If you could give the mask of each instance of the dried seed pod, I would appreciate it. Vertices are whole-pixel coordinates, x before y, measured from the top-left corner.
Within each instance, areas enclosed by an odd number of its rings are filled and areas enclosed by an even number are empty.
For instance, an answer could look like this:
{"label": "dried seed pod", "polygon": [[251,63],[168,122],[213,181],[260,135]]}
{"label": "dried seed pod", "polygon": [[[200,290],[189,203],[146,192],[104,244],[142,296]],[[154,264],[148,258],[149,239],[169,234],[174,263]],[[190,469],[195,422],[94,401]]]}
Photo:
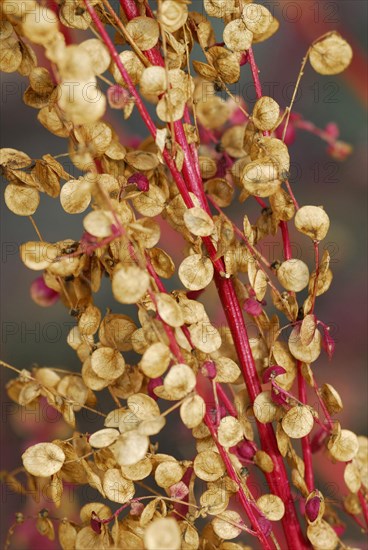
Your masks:
{"label": "dried seed pod", "polygon": [[309,54],[309,59],[312,66],[317,73],[324,75],[331,75],[338,74],[345,70],[350,65],[353,54],[352,49],[348,43],[336,32],[331,32],[326,36],[314,43],[311,48]]}
{"label": "dried seed pod", "polygon": [[184,216],[184,221],[186,226],[190,232],[197,236],[210,236],[214,229],[214,223],[212,219],[209,214],[199,207],[193,207],[185,211]]}
{"label": "dried seed pod", "polygon": [[199,254],[193,254],[183,260],[179,267],[178,274],[181,281],[186,288],[190,290],[199,290],[206,287],[211,281],[213,277],[214,269],[213,265],[210,259]]}
{"label": "dried seed pod", "polygon": [[66,458],[62,449],[53,443],[39,443],[30,447],[22,454],[22,459],[25,470],[32,475],[39,477],[47,477],[56,474],[61,469]]}
{"label": "dried seed pod", "polygon": [[23,262],[30,270],[40,270],[47,269],[58,256],[58,248],[53,244],[41,241],[31,241],[21,245],[20,250],[20,255]]}
{"label": "dried seed pod", "polygon": [[125,369],[125,362],[123,356],[118,351],[108,347],[101,347],[93,352],[91,356],[91,365],[92,369],[98,376],[112,381],[122,375]]}
{"label": "dried seed pod", "polygon": [[324,383],[321,388],[321,396],[330,414],[335,414],[339,412],[343,409],[343,405],[342,400],[339,394],[335,388],[330,384]]}
{"label": "dried seed pod", "polygon": [[[163,518],[154,519],[146,528],[144,532],[144,547],[148,550],[156,550],[160,547],[160,550],[180,550],[182,541],[181,538],[181,532],[178,524],[175,519],[162,517]],[[165,3],[170,1],[172,4],[171,0],[165,0]]]}
{"label": "dried seed pod", "polygon": [[243,439],[243,432],[241,424],[238,419],[231,416],[226,416],[221,419],[218,429],[218,438],[220,443],[223,447],[228,448],[233,447]]}
{"label": "dried seed pod", "polygon": [[329,218],[323,208],[315,206],[303,206],[296,213],[294,221],[296,229],[302,233],[308,235],[311,239],[319,241],[323,240],[326,236],[329,229],[330,223]]}
{"label": "dried seed pod", "polygon": [[314,423],[314,419],[312,414],[307,406],[296,405],[288,410],[284,417],[282,419],[282,427],[286,434],[291,438],[300,438],[304,437],[309,434],[313,427]]}
{"label": "dried seed pod", "polygon": [[254,462],[263,472],[267,473],[271,473],[274,469],[274,464],[272,459],[268,453],[262,450],[258,450],[255,454],[254,457]]}
{"label": "dried seed pod", "polygon": [[298,360],[308,364],[312,363],[319,357],[321,350],[321,343],[322,339],[321,334],[318,329],[315,331],[313,339],[309,345],[305,345],[301,342],[300,333],[299,327],[296,326],[292,331],[289,337],[288,343],[289,349],[292,355]]}
{"label": "dried seed pod", "polygon": [[221,517],[216,517],[212,522],[213,528],[216,535],[222,539],[230,540],[239,536],[242,532],[242,520],[240,516],[237,512],[227,510],[221,514]]}
{"label": "dried seed pod", "polygon": [[290,291],[298,292],[304,289],[308,285],[309,281],[309,271],[308,267],[302,260],[296,259],[290,259],[283,262],[277,271],[277,276],[279,281],[283,286],[286,289]]}
{"label": "dried seed pod", "polygon": [[166,371],[168,367],[170,362],[171,354],[169,347],[164,344],[160,342],[156,342],[146,349],[140,362],[140,366],[142,370],[145,375],[151,378],[156,378],[161,376]]}
{"label": "dried seed pod", "polygon": [[185,426],[192,429],[200,425],[203,419],[205,412],[206,406],[204,401],[202,397],[198,395],[189,396],[182,404],[180,408],[180,416]]}
{"label": "dried seed pod", "polygon": [[188,17],[188,9],[186,5],[178,1],[172,0],[164,0],[160,5],[158,16],[158,21],[162,24],[166,31],[173,33],[179,30],[185,23]]}
{"label": "dried seed pod", "polygon": [[208,451],[199,452],[194,460],[193,466],[196,476],[201,479],[205,481],[215,481],[221,477],[226,470],[225,466],[219,454],[214,451],[210,450]]}
{"label": "dried seed pod", "polygon": [[14,72],[18,69],[21,64],[22,60],[22,54],[19,42],[14,36],[10,36],[10,37],[1,41],[1,49],[0,66],[0,70],[9,73]]}
{"label": "dried seed pod", "polygon": [[165,488],[168,488],[180,481],[183,475],[184,471],[183,467],[179,463],[174,460],[168,460],[160,463],[157,467],[155,471],[155,480],[158,486]]}
{"label": "dried seed pod", "polygon": [[223,80],[225,83],[232,84],[238,81],[240,77],[240,68],[238,59],[237,55],[222,47],[218,46],[214,46],[209,49],[207,53],[208,57],[216,71],[221,80]]}
{"label": "dried seed pod", "polygon": [[242,19],[234,19],[225,26],[223,33],[223,39],[227,47],[231,50],[237,52],[241,52],[247,50],[251,47],[253,37],[253,33],[248,29]]}
{"label": "dried seed pod", "polygon": [[108,68],[110,64],[111,60],[107,47],[98,39],[94,38],[91,38],[80,43],[79,47],[83,49],[89,55],[92,69],[95,75],[100,75],[104,73]]}
{"label": "dried seed pod", "polygon": [[279,496],[272,494],[266,494],[257,499],[256,503],[258,507],[268,520],[277,521],[281,520],[285,513],[285,507],[283,502]]}
{"label": "dried seed pod", "polygon": [[[62,82],[57,88],[58,105],[64,112],[67,119],[74,124],[78,125],[96,122],[103,116],[106,108],[106,99],[104,95],[98,88],[96,84],[96,79],[92,79],[85,81]],[[91,166],[91,161],[87,163]]]}
{"label": "dried seed pod", "polygon": [[267,8],[259,4],[253,3],[248,3],[243,9],[242,18],[247,28],[254,33],[259,34],[266,33],[273,20],[272,14],[270,12]]}
{"label": "dried seed pod", "polygon": [[261,197],[267,197],[275,193],[280,188],[281,182],[279,178],[277,165],[270,159],[262,159],[261,161],[257,160],[246,164],[242,169],[240,174],[241,182],[244,188],[249,194]]}
{"label": "dried seed pod", "polygon": [[215,381],[221,383],[235,383],[238,379],[241,373],[240,369],[236,363],[232,359],[225,357],[217,357],[215,361],[216,365],[216,372]]}
{"label": "dried seed pod", "polygon": [[[149,420],[160,415],[160,411],[158,406],[154,399],[142,393],[136,393],[136,394],[129,396],[127,401],[129,409],[131,410],[133,414],[137,416],[138,419],[143,420]],[[122,424],[120,421],[119,428],[122,432]],[[129,423],[129,416],[124,421]]]}
{"label": "dried seed pod", "polygon": [[22,28],[24,35],[36,44],[45,45],[49,42],[58,31],[58,17],[53,11],[40,5],[35,3],[34,8],[23,16],[22,23]]}
{"label": "dried seed pod", "polygon": [[189,329],[191,340],[194,346],[201,351],[205,353],[212,353],[216,351],[220,348],[222,342],[220,333],[218,331],[209,321],[201,322],[191,325]]}
{"label": "dried seed pod", "polygon": [[158,313],[163,321],[167,324],[172,327],[179,327],[184,324],[184,320],[182,312],[180,306],[173,297],[168,294],[164,293],[160,293],[155,295],[157,308]]}
{"label": "dried seed pod", "polygon": [[204,0],[204,7],[207,13],[211,17],[222,18],[229,14],[233,13],[235,3],[234,0]]}
{"label": "dried seed pod", "polygon": [[143,298],[146,293],[150,283],[150,279],[147,272],[135,265],[118,265],[113,274],[112,283],[112,289],[115,299],[121,303],[128,304],[136,303],[138,301]]}
{"label": "dried seed pod", "polygon": [[352,493],[356,493],[360,490],[362,482],[362,477],[360,473],[359,468],[354,462],[351,462],[346,465],[344,472],[344,479],[345,483],[348,488]]}
{"label": "dried seed pod", "polygon": [[145,458],[133,465],[129,465],[121,466],[121,470],[124,477],[129,480],[136,481],[144,479],[150,475],[153,466],[151,461],[149,458]]}
{"label": "dried seed pod", "polygon": [[132,430],[125,433],[121,434],[114,444],[112,446],[112,450],[117,463],[121,466],[129,466],[135,464],[141,460],[144,459],[149,447],[149,438],[145,435],[139,434],[136,430]]}
{"label": "dried seed pod", "polygon": [[359,446],[359,442],[357,436],[352,432],[343,428],[336,438],[332,438],[329,443],[328,447],[330,453],[335,460],[343,462],[347,462],[351,460],[355,457],[358,452]]}
{"label": "dried seed pod", "polygon": [[272,399],[270,391],[264,391],[259,393],[254,401],[253,406],[254,415],[259,422],[266,423],[272,422],[278,418],[279,412],[279,408]]}
{"label": "dried seed pod", "polygon": [[[125,50],[118,55],[122,63],[129,75],[134,85],[138,84],[144,70],[144,66],[136,54],[132,51],[128,50]],[[127,87],[126,83],[121,74],[116,64],[114,62],[110,68],[111,71],[114,78],[117,83],[124,87]]]}
{"label": "dried seed pod", "polygon": [[67,213],[74,214],[83,212],[87,209],[91,201],[90,184],[88,180],[89,179],[81,178],[78,180],[69,180],[62,188],[60,194],[60,201],[63,208]]}
{"label": "dried seed pod", "polygon": [[40,199],[39,192],[37,189],[23,185],[9,183],[5,189],[4,199],[7,206],[13,213],[22,216],[28,216],[34,214],[39,205]]}
{"label": "dried seed pod", "polygon": [[158,41],[160,33],[158,24],[156,20],[150,17],[140,16],[132,19],[127,23],[126,29],[134,41],[137,46],[142,50],[148,50],[154,48]]}
{"label": "dried seed pod", "polygon": [[91,446],[95,448],[104,448],[109,446],[116,441],[120,434],[118,430],[111,428],[106,428],[98,431],[94,433],[90,436],[88,441]]}
{"label": "dried seed pod", "polygon": [[315,548],[322,550],[334,550],[338,546],[339,540],[337,535],[333,528],[324,520],[322,519],[319,521],[309,525],[307,529],[307,536],[309,540]]}
{"label": "dried seed pod", "polygon": [[173,399],[181,399],[193,390],[196,384],[196,378],[194,373],[191,368],[187,365],[183,364],[179,364],[172,366],[170,370],[166,376],[164,382],[164,387],[168,395]]}
{"label": "dried seed pod", "polygon": [[[167,122],[176,121],[182,118],[184,112],[185,104],[186,100],[185,93],[182,89],[178,88],[171,88],[165,92],[164,96],[160,99],[157,105],[156,110],[157,115],[162,121]],[[172,0],[165,0],[170,1]]]}
{"label": "dried seed pod", "polygon": [[[276,125],[279,118],[280,112],[280,108],[277,102],[273,98],[266,96],[262,96],[256,103],[253,109],[252,116],[252,120],[255,125],[259,130],[266,131],[272,130]],[[249,4],[248,7],[252,6],[253,4]]]}
{"label": "dried seed pod", "polygon": [[113,502],[117,502],[123,504],[127,502],[133,498],[135,491],[133,482],[124,478],[119,470],[115,468],[106,471],[104,475],[103,482],[103,488],[107,498]]}

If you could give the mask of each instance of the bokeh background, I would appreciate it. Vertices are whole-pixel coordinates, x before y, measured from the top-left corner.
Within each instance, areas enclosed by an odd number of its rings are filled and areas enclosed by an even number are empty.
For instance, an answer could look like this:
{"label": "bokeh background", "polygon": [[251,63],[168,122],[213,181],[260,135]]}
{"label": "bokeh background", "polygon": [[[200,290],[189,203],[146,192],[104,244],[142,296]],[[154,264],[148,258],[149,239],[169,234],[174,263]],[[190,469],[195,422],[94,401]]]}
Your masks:
{"label": "bokeh background", "polygon": [[[254,51],[261,73],[264,94],[271,95],[284,107],[289,103],[301,61],[311,41],[329,30],[336,29],[350,42],[354,51],[354,62],[342,76],[320,77],[307,65],[294,110],[323,129],[331,121],[340,127],[341,139],[353,145],[353,153],[343,164],[328,156],[325,144],[315,136],[300,131],[291,150],[292,166],[291,183],[300,204],[323,204],[331,218],[331,228],[324,244],[330,250],[334,279],[330,291],[317,300],[317,315],[326,323],[332,325],[336,346],[334,360],[329,364],[324,354],[316,363],[316,377],[321,384],[325,381],[332,383],[343,396],[344,407],[339,419],[345,427],[364,434],[367,426],[366,245],[366,178],[367,170],[366,85],[367,81],[366,44],[367,3],[363,0],[301,0],[297,1],[278,0],[262,3],[271,10],[280,21],[280,31],[267,42],[255,46]],[[40,308],[30,299],[29,288],[37,274],[26,269],[18,258],[18,247],[22,242],[37,238],[28,218],[14,216],[5,206],[1,196],[1,358],[20,369],[29,368],[34,364],[77,370],[81,367],[75,353],[66,345],[65,338],[74,322],[61,303],[49,308]],[[55,155],[67,152],[66,142],[50,134],[36,121],[36,111],[22,104],[22,95],[26,87],[26,80],[16,74],[3,74],[1,81],[1,146],[23,150],[35,159],[48,152]],[[10,470],[20,465],[20,453],[31,443],[57,436],[66,437],[69,432],[55,416],[50,416],[46,425],[42,418],[22,413],[9,403],[3,388],[5,382],[13,375],[8,371],[0,370],[2,391],[1,428],[2,469]],[[52,242],[65,238],[79,239],[81,233],[81,216],[65,215],[58,201],[44,196],[34,217],[45,239]],[[319,487],[335,501],[347,492],[338,480],[342,470],[341,466],[331,466],[318,454],[316,459]],[[2,536],[6,533],[16,511],[24,509],[31,514],[38,512],[39,504],[26,505],[23,499],[2,487]],[[145,130],[136,115],[125,123],[119,113],[110,111],[108,117],[125,142],[133,136],[145,136]],[[57,548],[56,543],[40,539],[33,529],[23,529],[14,540],[12,548],[28,550]],[[242,79],[231,91],[242,95],[250,107],[254,101],[254,91],[248,65],[242,68]],[[179,458],[188,457],[188,432],[173,431],[167,446]],[[122,307],[114,302],[106,283],[96,302],[103,310],[112,305],[115,311],[122,311]],[[306,248],[307,242],[292,234],[296,253],[312,265],[312,250]],[[210,288],[203,297],[212,316],[221,324],[221,315],[215,308],[215,291]],[[246,203],[232,211],[232,217],[240,223],[245,212],[255,221],[255,209]],[[179,259],[180,252],[170,231],[160,244]],[[364,549],[366,542],[358,530],[349,526],[348,536],[354,545]],[[60,515],[73,514],[77,502],[73,493]],[[196,0],[192,8],[202,12],[202,1]],[[111,403],[102,399],[99,408],[110,407]],[[81,422],[96,422],[94,417],[84,417]],[[275,249],[275,259],[281,256],[281,246]],[[301,254],[298,243],[304,247]],[[90,498],[84,493],[82,500]]]}

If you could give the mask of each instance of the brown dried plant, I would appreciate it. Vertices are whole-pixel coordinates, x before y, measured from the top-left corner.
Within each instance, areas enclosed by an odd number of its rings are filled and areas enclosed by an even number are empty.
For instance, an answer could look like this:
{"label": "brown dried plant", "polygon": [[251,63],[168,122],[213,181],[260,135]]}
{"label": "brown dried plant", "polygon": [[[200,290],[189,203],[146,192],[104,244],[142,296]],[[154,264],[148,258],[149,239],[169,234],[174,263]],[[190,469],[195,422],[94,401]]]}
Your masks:
{"label": "brown dried plant", "polygon": [[[33,520],[39,532],[68,550],[113,548],[159,550],[199,549],[242,550],[253,544],[266,548],[348,549],[340,539],[342,511],[354,518],[361,529],[368,518],[367,440],[342,427],[333,416],[342,409],[342,399],[331,384],[318,385],[313,367],[323,348],[330,359],[335,346],[328,327],[315,312],[316,299],[330,288],[332,273],[327,249],[320,258],[320,244],[331,226],[327,212],[317,202],[300,207],[288,181],[290,129],[297,124],[291,111],[307,61],[322,76],[343,72],[353,58],[350,46],[336,31],[315,39],[304,56],[291,103],[283,111],[273,98],[264,96],[252,47],[278,32],[279,23],[264,6],[244,0],[203,0],[204,14],[191,10],[190,1],[159,0],[154,11],[146,1],[121,0],[118,12],[105,0],[67,0],[47,6],[32,0],[4,0],[1,6],[1,69],[30,78],[23,102],[38,110],[37,120],[54,135],[67,139],[69,160],[82,175],[74,178],[52,154],[34,160],[25,152],[6,148],[0,150],[0,164],[6,180],[5,201],[12,213],[30,218],[40,239],[22,244],[19,251],[25,266],[43,274],[32,286],[32,298],[41,305],[49,305],[59,297],[77,320],[66,341],[81,361],[81,373],[46,367],[23,370],[1,363],[19,374],[7,384],[8,396],[20,406],[37,407],[41,400],[60,412],[72,431],[69,439],[32,444],[22,455],[23,468],[3,473],[3,480],[23,495],[29,487],[46,486],[57,511],[41,510],[37,517],[26,519],[20,512],[8,533],[7,546],[17,525]],[[85,213],[80,240],[44,241],[33,219],[43,192],[59,201],[67,214]],[[349,492],[337,511],[316,486],[312,454],[322,448],[333,462],[345,462],[344,480]],[[180,460],[164,452],[166,416],[178,408],[181,421],[193,434],[197,455]],[[138,145],[120,143],[117,129],[103,119],[107,107],[121,110],[125,119],[138,110],[150,136]],[[57,516],[65,485],[88,485],[96,490],[96,500],[81,507],[79,520]],[[199,295],[214,281],[228,323],[220,333],[207,314]],[[312,273],[304,261],[292,257],[289,224],[312,241],[316,261]],[[179,267],[160,244],[159,216],[174,229],[185,251]],[[251,111],[229,88],[249,66],[258,98]],[[245,214],[242,228],[237,228],[223,209],[237,202],[258,201],[262,212],[254,224]],[[272,263],[260,253],[260,243],[281,233],[285,260]],[[114,301],[106,313],[93,304],[104,274],[110,279]],[[93,410],[104,422],[94,433],[78,431],[78,410]],[[332,155],[343,160],[351,147],[319,129],[314,132],[327,141]],[[265,475],[269,489],[258,497],[251,481],[257,469]],[[98,393],[107,388],[114,406],[106,415],[97,407]],[[223,41],[217,43],[211,18],[223,20]],[[121,310],[121,304],[136,304],[139,324]],[[258,337],[249,339],[243,315],[250,317],[258,330]],[[178,274],[177,289],[169,293],[162,280]],[[318,399],[320,412],[308,404],[307,390]],[[124,357],[129,352],[136,362],[128,365]]]}

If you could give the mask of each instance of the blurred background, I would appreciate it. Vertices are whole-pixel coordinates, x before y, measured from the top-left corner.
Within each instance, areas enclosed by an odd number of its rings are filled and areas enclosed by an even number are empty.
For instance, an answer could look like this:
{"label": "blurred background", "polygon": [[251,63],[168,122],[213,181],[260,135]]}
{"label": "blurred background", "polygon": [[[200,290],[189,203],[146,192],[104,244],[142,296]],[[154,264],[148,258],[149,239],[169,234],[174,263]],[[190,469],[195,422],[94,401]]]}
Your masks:
{"label": "blurred background", "polygon": [[[366,252],[367,96],[366,34],[367,4],[364,0],[301,0],[297,1],[277,0],[263,3],[280,20],[280,30],[270,39],[254,47],[264,94],[273,96],[284,109],[289,104],[302,59],[310,43],[325,32],[335,29],[353,46],[354,58],[349,69],[341,75],[326,78],[316,74],[308,63],[293,110],[322,129],[332,122],[340,128],[340,139],[352,145],[354,152],[342,163],[327,155],[326,144],[317,137],[304,131],[298,131],[296,139],[290,150],[292,162],[291,183],[299,204],[324,204],[331,220],[331,228],[323,245],[331,253],[334,278],[330,291],[317,300],[317,316],[331,326],[337,347],[331,364],[323,353],[318,361],[315,370],[318,383],[331,382],[343,397],[344,409],[340,416],[341,424],[359,434],[366,432],[367,418]],[[80,362],[64,339],[75,321],[59,302],[51,308],[40,308],[30,299],[29,286],[38,274],[23,267],[18,255],[18,247],[23,242],[37,238],[28,218],[18,217],[7,210],[1,195],[1,359],[20,369],[37,365],[79,370]],[[1,75],[1,147],[12,147],[25,152],[34,159],[46,153],[56,155],[67,152],[66,141],[50,134],[37,122],[35,110],[22,104],[22,95],[27,86],[26,80],[15,73]],[[68,437],[70,430],[51,413],[46,424],[32,414],[23,414],[11,404],[3,389],[4,383],[14,375],[9,371],[0,370],[2,398],[1,439],[2,457],[1,470],[11,470],[21,465],[20,454],[29,444],[55,437]],[[81,221],[84,215],[69,216],[61,209],[58,199],[42,196],[41,204],[34,217],[45,239],[51,242],[66,238],[79,239],[82,231]],[[338,479],[342,471],[341,465],[332,467],[319,453],[316,457],[319,486],[335,502],[347,491]],[[6,534],[16,511],[24,510],[31,515],[38,512],[40,504],[25,504],[25,499],[2,487],[2,535]],[[127,143],[132,136],[146,136],[145,131],[137,115],[125,123],[119,111],[108,112],[109,121],[120,131],[122,142]],[[57,544],[38,537],[33,527],[22,531],[14,539],[12,549],[58,548]],[[255,97],[249,66],[242,67],[242,80],[232,88],[233,93],[242,94],[247,105],[251,107]],[[164,452],[171,448],[178,458],[188,458],[188,429],[172,433],[172,438]],[[116,312],[123,312],[123,306],[114,303],[108,283],[104,285],[95,302],[104,311],[109,305]],[[312,267],[313,251],[299,235],[291,234],[295,252]],[[215,289],[209,288],[203,296],[211,317],[222,323],[221,314],[215,308]],[[246,212],[254,223],[257,211],[246,203],[230,211],[233,219],[239,223]],[[179,261],[181,253],[173,239],[173,233],[168,231],[169,237],[159,243]],[[366,542],[358,530],[349,526],[348,535],[351,544],[364,549]],[[77,502],[73,495],[58,515],[73,514]],[[101,410],[112,405],[103,396],[99,406]],[[202,1],[196,0],[192,8],[202,12]],[[274,248],[276,259],[282,257],[281,246]],[[75,34],[76,40],[88,38],[87,33]],[[82,418],[82,423],[95,422],[95,418]],[[216,38],[221,41],[219,24]],[[324,476],[329,473],[329,486]],[[88,495],[84,494],[82,500],[88,500]]]}

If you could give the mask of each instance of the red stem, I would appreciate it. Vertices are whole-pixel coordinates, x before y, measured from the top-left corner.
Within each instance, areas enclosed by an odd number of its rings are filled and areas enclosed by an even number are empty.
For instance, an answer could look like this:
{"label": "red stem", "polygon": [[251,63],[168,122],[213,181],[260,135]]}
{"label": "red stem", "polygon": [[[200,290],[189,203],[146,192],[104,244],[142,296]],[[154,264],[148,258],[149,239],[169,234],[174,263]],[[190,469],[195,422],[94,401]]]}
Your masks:
{"label": "red stem", "polygon": [[239,490],[237,494],[244,509],[251,522],[253,529],[257,530],[257,535],[261,542],[264,550],[271,550],[272,547],[262,531],[253,510],[253,506],[248,499],[240,482],[229,456],[225,449],[221,446],[218,440],[216,430],[213,424],[210,414],[207,411],[203,420],[210,431],[212,437],[215,442],[221,457],[226,467],[227,472],[230,478],[237,483]]}
{"label": "red stem", "polygon": [[280,225],[282,236],[284,252],[284,256],[285,260],[288,260],[292,258],[292,253],[290,239],[287,222],[281,221],[280,220]]}
{"label": "red stem", "polygon": [[219,398],[222,402],[223,404],[226,408],[230,415],[236,418],[238,417],[238,412],[236,408],[227,395],[222,387],[219,383],[216,383],[216,390]]}
{"label": "red stem", "polygon": [[366,499],[361,489],[358,492],[358,496],[362,509],[363,515],[367,526],[368,528],[368,504]]}

